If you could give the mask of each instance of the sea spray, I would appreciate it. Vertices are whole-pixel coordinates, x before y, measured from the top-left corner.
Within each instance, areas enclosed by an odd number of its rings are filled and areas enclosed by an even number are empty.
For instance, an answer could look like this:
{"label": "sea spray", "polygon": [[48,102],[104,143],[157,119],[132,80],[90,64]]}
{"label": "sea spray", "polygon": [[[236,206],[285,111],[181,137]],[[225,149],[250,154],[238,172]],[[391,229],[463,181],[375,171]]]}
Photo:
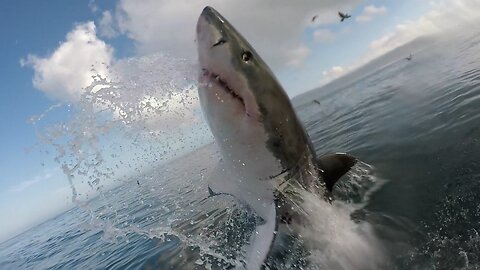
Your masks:
{"label": "sea spray", "polygon": [[[83,224],[84,229],[102,231],[102,240],[115,243],[130,240],[132,234],[174,243],[178,247],[177,256],[193,260],[192,264],[215,268],[238,266],[243,264],[244,248],[259,218],[232,198],[208,198],[206,179],[220,157],[214,145],[191,152],[211,140],[211,135],[203,120],[196,95],[196,66],[188,61],[164,55],[153,56],[125,60],[110,67],[112,78],[94,76],[92,84],[85,88],[78,103],[55,105],[50,110],[65,110],[69,112],[67,120],[59,122],[42,121],[49,116],[49,109],[45,114],[35,118],[33,122],[42,141],[55,150],[56,160],[63,169],[72,189],[72,200],[91,216],[87,224]],[[310,253],[313,257],[319,251],[322,255],[314,258],[325,258],[329,254],[339,256],[342,266],[348,267],[355,263],[365,263],[358,257],[375,254],[360,243],[372,243],[369,231],[351,220],[350,215],[355,208],[347,204],[343,207],[336,203],[332,206],[322,201],[307,201],[311,203],[304,208],[312,212],[313,222],[317,227],[311,232],[318,244]],[[351,178],[360,180],[347,187],[355,187],[363,191],[370,189],[371,183],[359,176]],[[341,253],[341,240],[347,240],[342,235],[355,242]],[[320,265],[335,266],[329,258],[314,263]],[[314,219],[322,216],[329,217],[321,222]],[[332,234],[336,224],[344,224],[337,227],[338,234]],[[128,194],[127,198],[117,196],[118,192]]]}
{"label": "sea spray", "polygon": [[[59,164],[70,183],[73,201],[86,201],[100,192],[104,185],[108,188],[119,185],[118,181],[139,174],[151,167],[192,150],[208,142],[210,136],[198,108],[198,102],[195,85],[196,77],[195,65],[184,59],[178,59],[167,55],[159,54],[153,56],[123,60],[108,68],[112,78],[104,78],[99,75],[93,77],[93,83],[84,89],[79,101],[71,104],[57,104],[38,117],[31,117],[40,140],[55,150],[55,161]],[[69,117],[58,122],[44,121],[51,110],[69,110]]]}

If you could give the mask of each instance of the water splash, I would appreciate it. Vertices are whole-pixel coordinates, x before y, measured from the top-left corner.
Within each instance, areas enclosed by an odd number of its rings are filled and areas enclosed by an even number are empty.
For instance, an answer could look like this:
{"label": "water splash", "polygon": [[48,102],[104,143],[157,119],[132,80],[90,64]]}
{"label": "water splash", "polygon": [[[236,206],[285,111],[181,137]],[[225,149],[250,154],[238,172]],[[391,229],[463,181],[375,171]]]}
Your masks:
{"label": "water splash", "polygon": [[[71,186],[73,201],[86,201],[100,192],[104,186],[110,187],[118,185],[119,179],[135,175],[156,164],[164,162],[205,144],[210,138],[207,127],[203,123],[196,91],[196,65],[186,60],[174,58],[167,55],[160,54],[153,56],[123,60],[108,68],[112,78],[105,78],[98,75],[93,77],[93,83],[84,89],[79,102],[72,104],[57,104],[41,115],[31,118],[41,141],[55,150],[55,160],[61,167]],[[69,112],[67,119],[55,122],[42,121],[54,110]]]}
{"label": "water splash", "polygon": [[313,263],[310,268],[315,269],[383,269],[387,263],[381,247],[381,243],[377,239],[371,226],[365,222],[356,222],[352,220],[351,214],[358,209],[357,206],[340,201],[336,201],[331,205],[310,194],[304,194],[305,201],[304,208],[311,218],[311,225],[302,232],[302,237],[310,240],[309,249],[310,255],[308,259]]}
{"label": "water splash", "polygon": [[[117,63],[114,67],[109,67],[112,77],[93,76],[93,83],[84,89],[79,102],[72,104],[58,104],[48,109],[42,114],[31,119],[40,140],[55,152],[55,160],[62,169],[71,187],[72,201],[91,215],[87,228],[101,230],[106,241],[128,240],[127,235],[133,233],[165,239],[164,235],[175,235],[188,245],[193,245],[192,241],[198,241],[197,246],[202,246],[199,239],[192,240],[172,229],[173,215],[164,225],[155,221],[155,228],[130,220],[122,204],[109,189],[119,187],[132,179],[141,179],[143,185],[152,170],[164,163],[201,146],[211,140],[210,133],[203,121],[199,107],[195,82],[197,74],[195,64],[187,60],[174,58],[167,55],[161,54],[147,57],[127,59]],[[67,111],[65,119],[48,120],[53,111],[58,112]],[[92,205],[91,199],[99,195],[95,203],[101,202],[100,211],[96,211],[97,205]],[[154,205],[152,198],[144,198],[141,204]],[[165,186],[151,184],[151,191]],[[167,199],[162,206],[165,210],[169,203]],[[140,197],[142,190],[136,190],[136,196]],[[204,253],[215,254],[205,249]],[[189,172],[196,175],[198,171]]]}
{"label": "water splash", "polygon": [[[241,266],[245,246],[255,226],[256,217],[230,198],[208,198],[205,180],[202,175],[213,169],[219,157],[215,147],[198,148],[211,140],[211,135],[202,118],[196,91],[196,65],[184,59],[175,59],[165,54],[125,60],[110,68],[110,79],[94,75],[92,84],[85,88],[79,102],[74,104],[58,104],[32,120],[42,141],[53,148],[56,154],[55,160],[61,167],[69,182],[72,192],[72,200],[89,214],[90,218],[84,229],[102,231],[102,240],[116,244],[120,241],[130,241],[130,235],[139,235],[164,242],[170,242],[180,247],[176,253],[178,257],[189,258],[186,268],[196,265],[208,268],[225,268]],[[351,206],[365,201],[366,194],[375,184],[375,179],[366,176],[369,167],[360,167],[348,176],[349,181],[342,184],[338,197],[353,200],[349,202],[337,202],[332,206],[307,194],[305,210],[313,216],[314,229],[303,233],[316,241],[311,253],[314,263],[332,269],[349,269],[353,266],[376,266],[381,260],[368,225],[353,222],[349,215],[361,206]],[[68,112],[66,120],[50,122],[45,120],[53,110],[64,110]],[[372,256],[376,256],[379,260],[368,259]]]}
{"label": "water splash", "polygon": [[[301,196],[303,200],[301,207],[309,221],[301,229],[299,234],[300,244],[304,250],[297,248],[297,255],[288,260],[284,264],[285,269],[296,268],[303,265],[307,269],[385,269],[388,265],[387,257],[382,248],[382,244],[375,234],[373,226],[365,221],[353,217],[356,212],[364,208],[373,192],[382,186],[386,182],[373,174],[374,168],[364,162],[358,162],[347,175],[337,183],[333,194],[335,199],[331,204],[319,196],[308,192],[302,192]],[[299,259],[302,255],[304,258]]]}

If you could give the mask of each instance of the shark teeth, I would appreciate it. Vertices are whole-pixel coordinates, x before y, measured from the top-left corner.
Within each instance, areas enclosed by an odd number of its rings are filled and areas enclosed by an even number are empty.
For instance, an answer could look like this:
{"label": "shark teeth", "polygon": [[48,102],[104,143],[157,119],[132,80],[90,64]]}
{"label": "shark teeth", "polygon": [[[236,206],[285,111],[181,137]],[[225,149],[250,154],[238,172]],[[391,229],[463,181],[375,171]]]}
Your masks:
{"label": "shark teeth", "polygon": [[244,106],[245,108],[245,103],[242,97],[235,92],[227,83],[227,82],[220,77],[220,75],[214,73],[207,70],[208,69],[203,68],[202,71],[203,76],[208,77],[215,81],[228,93],[234,98],[240,101]]}

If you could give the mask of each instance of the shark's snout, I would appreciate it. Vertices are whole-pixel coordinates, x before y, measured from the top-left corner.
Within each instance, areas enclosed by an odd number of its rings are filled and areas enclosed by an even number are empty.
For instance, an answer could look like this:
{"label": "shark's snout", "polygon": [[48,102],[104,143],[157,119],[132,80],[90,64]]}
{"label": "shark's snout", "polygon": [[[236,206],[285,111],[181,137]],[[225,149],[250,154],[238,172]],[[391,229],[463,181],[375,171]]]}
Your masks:
{"label": "shark's snout", "polygon": [[206,6],[202,11],[201,15],[199,16],[202,17],[206,18],[218,16],[218,12],[216,12],[216,10],[209,6]]}
{"label": "shark's snout", "polygon": [[196,31],[198,35],[202,30],[204,30],[206,25],[211,24],[220,23],[220,24],[224,22],[224,18],[213,8],[209,6],[206,6],[199,17],[197,24],[197,26]]}
{"label": "shark's snout", "polygon": [[203,10],[200,16],[200,17],[204,17],[208,21],[217,20],[224,24],[225,20],[221,14],[213,8],[209,6],[206,6]]}

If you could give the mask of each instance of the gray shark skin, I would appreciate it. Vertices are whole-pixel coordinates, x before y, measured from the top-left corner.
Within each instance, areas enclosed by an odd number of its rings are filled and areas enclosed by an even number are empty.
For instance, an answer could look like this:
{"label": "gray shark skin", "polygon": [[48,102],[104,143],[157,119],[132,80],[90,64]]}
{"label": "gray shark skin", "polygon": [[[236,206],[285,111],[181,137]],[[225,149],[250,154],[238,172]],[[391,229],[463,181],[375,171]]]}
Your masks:
{"label": "gray shark skin", "polygon": [[258,224],[251,238],[244,265],[245,269],[276,269],[280,265],[279,258],[287,256],[296,243],[290,239],[298,239],[298,229],[308,223],[308,218],[302,210],[302,195],[306,192],[313,194],[322,199],[330,200],[330,193],[335,182],[355,164],[356,159],[346,154],[333,154],[317,158],[310,139],[295,113],[290,100],[270,69],[248,42],[224,17],[211,7],[206,7],[200,15],[197,25],[197,44],[200,68],[198,92],[202,109],[223,158],[209,180],[209,192],[211,196],[225,194],[233,196],[253,209],[263,222]]}

